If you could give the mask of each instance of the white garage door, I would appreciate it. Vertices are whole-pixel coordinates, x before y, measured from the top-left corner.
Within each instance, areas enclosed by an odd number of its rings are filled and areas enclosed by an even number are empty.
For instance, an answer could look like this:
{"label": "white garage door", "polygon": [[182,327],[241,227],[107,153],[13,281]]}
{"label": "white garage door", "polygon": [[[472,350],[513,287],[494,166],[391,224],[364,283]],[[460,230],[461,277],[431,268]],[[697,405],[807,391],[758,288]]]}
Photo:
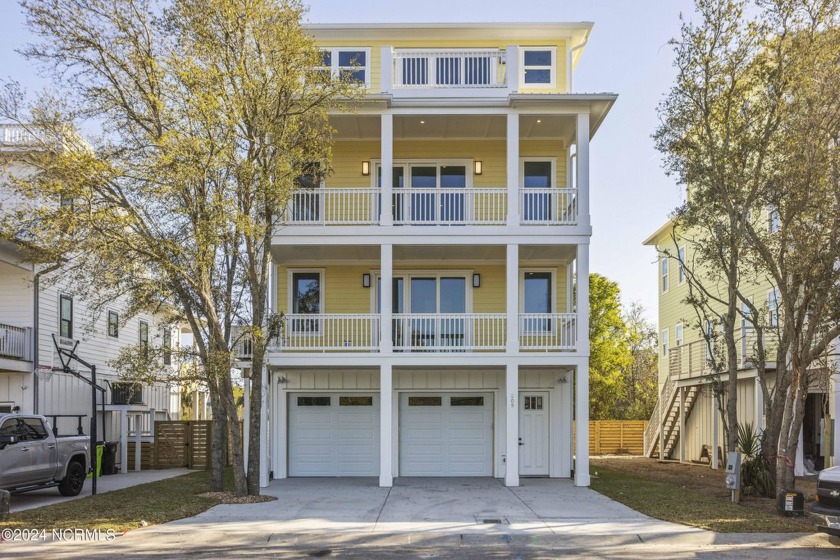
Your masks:
{"label": "white garage door", "polygon": [[399,451],[399,468],[401,476],[492,476],[493,427],[492,407],[492,394],[417,394],[403,393],[400,398]]}
{"label": "white garage door", "polygon": [[371,393],[363,394],[314,394],[292,393],[289,397],[289,476],[376,476],[379,472],[379,395]]}

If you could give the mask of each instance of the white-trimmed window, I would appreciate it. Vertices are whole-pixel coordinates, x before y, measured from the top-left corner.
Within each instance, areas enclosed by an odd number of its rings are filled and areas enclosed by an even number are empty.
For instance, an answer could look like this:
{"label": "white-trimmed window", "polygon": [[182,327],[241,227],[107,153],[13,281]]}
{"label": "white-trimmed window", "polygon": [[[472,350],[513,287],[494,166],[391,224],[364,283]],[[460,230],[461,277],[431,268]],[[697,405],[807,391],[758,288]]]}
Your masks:
{"label": "white-trimmed window", "polygon": [[775,288],[768,291],[767,303],[768,313],[768,326],[773,327],[779,327],[779,294],[778,289]]}
{"label": "white-trimmed window", "polygon": [[768,230],[770,233],[774,233],[778,231],[780,226],[780,218],[778,209],[773,205],[768,205],[767,211],[768,213]]}
{"label": "white-trimmed window", "polygon": [[145,350],[147,350],[149,345],[149,325],[147,321],[141,320],[139,322],[139,343],[141,347]]}
{"label": "white-trimmed window", "polygon": [[107,314],[107,336],[114,338],[118,338],[119,332],[119,314],[115,311],[109,310]]}
{"label": "white-trimmed window", "polygon": [[661,283],[661,287],[663,294],[669,290],[669,265],[668,256],[666,255],[661,257],[660,266]]}
{"label": "white-trimmed window", "polygon": [[[288,307],[293,315],[319,315],[323,313],[324,305],[324,296],[323,285],[324,273],[323,269],[295,269],[289,271],[289,296]],[[316,319],[293,319],[289,324],[289,330],[293,332],[320,332],[320,322]]]}
{"label": "white-trimmed window", "polygon": [[684,338],[683,337],[684,331],[682,323],[678,323],[675,327],[675,347],[679,347],[683,345]]}
{"label": "white-trimmed window", "polygon": [[680,284],[684,283],[686,279],[685,261],[686,257],[686,246],[682,246],[678,248],[679,259],[678,280]]}
{"label": "white-trimmed window", "polygon": [[556,47],[525,47],[520,49],[521,54],[520,65],[520,82],[524,88],[552,88],[556,87]]}
{"label": "white-trimmed window", "polygon": [[59,296],[59,336],[66,338],[73,339],[73,302],[72,297],[63,294]]}
{"label": "white-trimmed window", "polygon": [[322,52],[322,65],[315,69],[325,73],[329,71],[334,77],[346,77],[368,88],[370,87],[370,67],[371,49],[367,47],[323,47]]}
{"label": "white-trimmed window", "polygon": [[667,358],[669,347],[669,332],[667,328],[661,331],[661,336],[660,340],[662,356]]}

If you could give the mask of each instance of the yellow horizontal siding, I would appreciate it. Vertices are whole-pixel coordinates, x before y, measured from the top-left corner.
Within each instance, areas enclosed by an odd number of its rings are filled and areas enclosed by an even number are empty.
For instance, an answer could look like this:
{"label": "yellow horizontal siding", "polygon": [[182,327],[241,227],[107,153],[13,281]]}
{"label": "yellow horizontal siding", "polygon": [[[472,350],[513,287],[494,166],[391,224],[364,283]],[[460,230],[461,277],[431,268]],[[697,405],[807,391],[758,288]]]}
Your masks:
{"label": "yellow horizontal siding", "polygon": [[[366,266],[341,266],[324,266],[324,313],[335,314],[364,314],[372,312],[373,287],[367,288],[362,287],[362,274],[372,273],[374,269]],[[470,270],[481,275],[481,287],[472,289],[471,276],[467,278],[467,289],[472,291],[472,313],[506,313],[506,280],[505,267],[501,265],[462,267],[447,265],[445,266],[425,267],[421,269],[438,271],[453,270]],[[295,267],[278,267],[277,282],[279,309],[290,314],[288,283],[289,270],[295,270]],[[565,265],[557,268],[556,283],[557,312],[567,312],[567,273]],[[395,275],[412,273],[415,269],[398,267],[393,270]],[[303,268],[299,270],[309,270],[313,268]]]}
{"label": "yellow horizontal siding", "polygon": [[[479,188],[507,186],[506,142],[502,140],[412,140],[404,141],[396,140],[394,144],[394,159],[407,161],[416,160],[438,160],[455,159],[478,160],[483,162],[483,174],[472,176],[473,186]],[[373,183],[374,168],[371,169],[371,176],[362,176],[362,161],[378,160],[381,156],[379,141],[339,141],[333,146],[332,175],[325,180],[326,187],[349,188],[359,188],[370,187]],[[522,140],[520,144],[520,157],[537,157],[556,158],[556,186],[566,187],[566,147],[562,141]]]}

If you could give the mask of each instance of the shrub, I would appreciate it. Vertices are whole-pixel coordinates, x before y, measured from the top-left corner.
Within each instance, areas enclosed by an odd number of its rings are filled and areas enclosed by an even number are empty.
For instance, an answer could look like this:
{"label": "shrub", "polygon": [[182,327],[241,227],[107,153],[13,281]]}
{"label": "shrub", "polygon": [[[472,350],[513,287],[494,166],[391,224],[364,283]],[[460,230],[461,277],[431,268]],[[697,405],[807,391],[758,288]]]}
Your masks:
{"label": "shrub", "polygon": [[745,457],[741,465],[741,490],[743,494],[748,496],[773,497],[775,489],[775,483],[773,470],[762,453],[760,447],[760,432],[754,429],[752,422],[743,425],[739,423],[737,427],[738,441],[738,448]]}

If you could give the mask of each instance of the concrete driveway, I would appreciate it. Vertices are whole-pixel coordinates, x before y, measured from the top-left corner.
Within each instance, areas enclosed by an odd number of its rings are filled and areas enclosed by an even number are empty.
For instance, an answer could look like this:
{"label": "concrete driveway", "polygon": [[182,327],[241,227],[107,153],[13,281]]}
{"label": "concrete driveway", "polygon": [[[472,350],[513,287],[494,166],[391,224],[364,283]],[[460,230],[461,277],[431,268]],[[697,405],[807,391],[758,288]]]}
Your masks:
{"label": "concrete driveway", "polygon": [[523,479],[520,488],[506,488],[501,481],[487,478],[398,478],[391,489],[378,488],[376,479],[337,479],[294,479],[275,481],[262,493],[278,497],[276,501],[253,504],[217,506],[195,517],[128,532],[122,536],[74,542],[51,540],[37,543],[3,542],[3,557],[33,557],[107,559],[122,555],[159,560],[175,558],[298,558],[302,557],[381,558],[404,560],[411,558],[552,558],[568,554],[584,558],[715,558],[719,557],[808,558],[832,558],[836,553],[821,535],[753,535],[719,534],[652,519],[589,489],[576,487],[568,480]]}
{"label": "concrete driveway", "polygon": [[364,478],[314,479],[299,478],[274,481],[262,493],[277,497],[278,501],[247,505],[220,505],[198,516],[166,524],[174,530],[195,529],[221,523],[229,531],[241,530],[300,534],[350,532],[391,534],[408,533],[458,533],[595,534],[623,535],[660,534],[703,535],[704,531],[649,518],[590,489],[575,487],[570,480],[544,479],[523,479],[519,488],[507,488],[500,480],[489,478],[398,478],[391,489],[379,488],[375,479]]}

